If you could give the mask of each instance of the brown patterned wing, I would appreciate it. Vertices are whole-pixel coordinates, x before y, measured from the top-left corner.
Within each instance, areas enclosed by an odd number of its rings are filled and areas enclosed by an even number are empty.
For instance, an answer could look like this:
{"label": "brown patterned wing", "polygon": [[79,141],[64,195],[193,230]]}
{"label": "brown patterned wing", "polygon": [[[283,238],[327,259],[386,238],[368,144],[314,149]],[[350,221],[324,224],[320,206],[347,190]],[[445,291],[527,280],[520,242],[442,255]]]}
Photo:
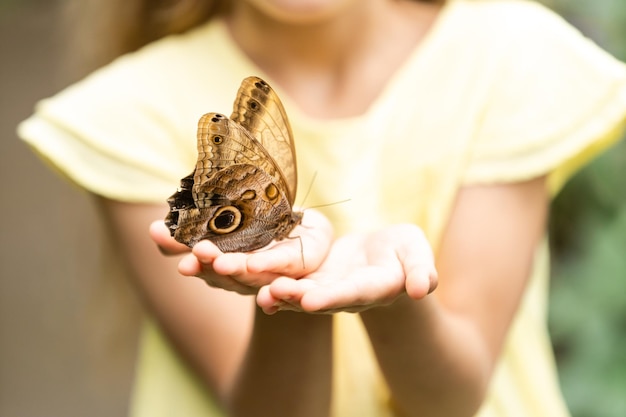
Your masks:
{"label": "brown patterned wing", "polygon": [[284,179],[287,186],[287,193],[289,201],[293,205],[297,189],[297,170],[295,146],[291,129],[284,107],[280,99],[273,89],[262,79],[252,76],[243,80],[235,101],[231,119],[245,128],[254,138],[260,142],[267,152],[271,155]]}
{"label": "brown patterned wing", "polygon": [[292,229],[301,222],[302,213],[292,211],[296,188],[295,150],[290,128],[282,105],[269,86],[259,78],[247,78],[243,83],[235,102],[234,121],[218,113],[207,113],[199,119],[197,136],[198,158],[194,172],[181,180],[180,188],[168,200],[170,210],[165,221],[173,238],[191,247],[203,239],[211,239],[223,252],[250,251],[265,246],[273,240],[280,240],[288,236]]}
{"label": "brown patterned wing", "polygon": [[207,113],[201,117],[198,123],[197,140],[198,157],[194,177],[194,184],[199,188],[214,172],[235,164],[250,164],[258,167],[272,177],[281,188],[288,188],[280,169],[275,161],[266,149],[241,125],[218,113]]}
{"label": "brown patterned wing", "polygon": [[274,183],[272,178],[259,168],[249,164],[236,164],[218,171],[218,175],[211,176],[201,185],[194,185],[195,203],[194,207],[180,211],[176,227],[173,232],[174,238],[192,247],[200,240],[209,239],[224,252],[248,252],[265,246],[273,240],[280,240],[288,236],[292,229],[301,222],[302,213],[294,213],[285,195]]}

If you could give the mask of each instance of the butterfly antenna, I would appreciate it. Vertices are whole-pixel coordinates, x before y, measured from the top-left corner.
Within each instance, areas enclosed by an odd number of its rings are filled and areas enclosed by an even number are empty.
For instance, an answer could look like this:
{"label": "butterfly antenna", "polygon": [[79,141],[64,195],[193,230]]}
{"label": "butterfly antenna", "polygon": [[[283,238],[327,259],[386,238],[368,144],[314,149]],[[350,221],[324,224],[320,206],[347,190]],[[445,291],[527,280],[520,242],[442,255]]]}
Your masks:
{"label": "butterfly antenna", "polygon": [[322,204],[314,206],[308,207],[305,209],[316,209],[331,206],[344,203],[351,201],[351,199],[349,198],[347,199],[346,199],[330,203]]}
{"label": "butterfly antenna", "polygon": [[312,189],[313,183],[314,183],[317,176],[317,171],[315,171],[310,182],[305,195],[301,203],[301,206],[304,207],[306,201]]}
{"label": "butterfly antenna", "polygon": [[[315,171],[313,175],[304,197],[301,204],[301,207],[304,207],[307,199],[312,189],[312,187],[316,179],[317,175],[317,171]],[[351,201],[350,197],[349,199],[346,199],[330,203],[323,204],[310,207],[307,207],[302,210],[310,209],[314,209],[321,208],[334,205],[336,204],[340,204],[345,203]]]}

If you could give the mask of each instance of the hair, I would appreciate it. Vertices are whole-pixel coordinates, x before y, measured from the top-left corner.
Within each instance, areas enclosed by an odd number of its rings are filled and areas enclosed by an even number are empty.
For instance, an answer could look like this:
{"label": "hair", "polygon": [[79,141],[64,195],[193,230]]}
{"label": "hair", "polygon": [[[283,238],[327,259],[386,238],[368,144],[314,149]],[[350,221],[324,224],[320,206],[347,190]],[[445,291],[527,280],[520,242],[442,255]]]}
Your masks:
{"label": "hair", "polygon": [[66,0],[64,13],[68,40],[70,44],[70,59],[79,66],[79,72],[87,72],[105,64],[123,54],[134,51],[151,42],[168,35],[182,33],[203,23],[222,11],[229,0],[70,0]]}
{"label": "hair", "polygon": [[[78,56],[79,71],[87,72],[107,63],[118,56],[135,50],[149,43],[165,36],[184,32],[202,24],[216,15],[224,12],[231,0],[67,0],[66,17],[69,21],[70,39],[74,45],[71,52],[75,61]],[[415,0],[428,3],[442,3],[446,0]]]}

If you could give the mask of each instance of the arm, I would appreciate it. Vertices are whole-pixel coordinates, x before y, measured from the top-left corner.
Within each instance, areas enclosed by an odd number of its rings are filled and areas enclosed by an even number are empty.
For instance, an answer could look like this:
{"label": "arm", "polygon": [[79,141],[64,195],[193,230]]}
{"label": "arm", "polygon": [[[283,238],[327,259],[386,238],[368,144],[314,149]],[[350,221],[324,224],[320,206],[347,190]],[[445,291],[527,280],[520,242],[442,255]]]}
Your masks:
{"label": "arm", "polygon": [[[548,198],[543,178],[518,184],[468,187],[461,190],[437,255],[438,280],[428,242],[414,225],[394,225],[368,235],[349,235],[336,241],[327,259],[318,271],[298,280],[279,278],[261,289],[256,300],[265,311],[290,310],[316,312],[351,311],[360,313],[397,406],[407,416],[472,416],[480,405],[503,342],[526,284],[536,247],[544,232]],[[439,287],[433,294],[427,295],[438,283]]]}
{"label": "arm", "polygon": [[367,328],[379,361],[398,405],[409,416],[472,416],[480,405],[509,327],[517,308],[531,270],[535,250],[544,233],[548,198],[543,179],[512,185],[467,187],[460,192],[437,257],[437,265],[440,278],[438,290],[431,296],[417,302],[406,296],[387,308],[371,309],[361,314]]}
{"label": "arm", "polygon": [[[134,284],[146,307],[161,325],[167,335],[200,375],[219,396],[223,397],[229,389],[242,360],[252,327],[254,304],[252,298],[210,287],[200,280],[192,277],[184,277],[177,273],[177,266],[182,256],[163,256],[148,234],[150,224],[156,219],[163,218],[168,209],[166,205],[140,205],[102,199],[102,205],[121,253],[125,258],[134,279]],[[183,253],[189,251],[180,244],[176,251]]]}
{"label": "arm", "polygon": [[[262,274],[249,273],[248,269],[273,270],[262,263],[269,258],[275,262],[274,269],[301,269],[300,241],[294,240],[286,242],[273,251],[264,251],[264,256],[218,253],[212,244],[196,245],[193,257],[187,248],[171,239],[162,222],[152,223],[155,219],[162,218],[167,211],[167,206],[131,204],[102,199],[102,204],[135,279],[135,283],[148,308],[180,351],[236,416],[259,416],[259,410],[267,410],[271,416],[321,416],[327,414],[330,395],[331,317],[296,315],[269,317],[262,313],[256,314],[253,297],[240,295],[236,292],[253,294],[264,281],[273,279],[276,273]],[[330,226],[325,224],[320,227],[302,230],[307,259],[314,268],[316,257],[323,258],[332,234]],[[206,282],[194,277],[184,277],[177,273],[177,265],[181,270],[201,276]],[[234,275],[237,279],[215,275],[212,266]],[[280,264],[285,250],[294,261],[291,265]],[[154,241],[158,242],[162,250],[173,256],[163,256]],[[225,291],[220,288],[230,286],[233,291]],[[207,262],[200,265],[198,258]]]}
{"label": "arm", "polygon": [[329,415],[331,394],[332,366],[332,317],[328,315],[311,315],[288,312],[270,317],[259,309],[255,317],[254,329],[248,351],[228,404],[229,416],[236,417],[254,416],[289,417],[320,417]]}

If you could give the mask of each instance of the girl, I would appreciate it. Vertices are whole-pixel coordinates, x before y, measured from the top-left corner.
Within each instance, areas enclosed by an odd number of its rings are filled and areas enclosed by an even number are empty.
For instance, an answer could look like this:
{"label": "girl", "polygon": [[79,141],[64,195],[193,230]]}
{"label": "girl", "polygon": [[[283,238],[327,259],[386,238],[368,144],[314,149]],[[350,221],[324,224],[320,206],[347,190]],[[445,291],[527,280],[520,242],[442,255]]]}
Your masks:
{"label": "girl", "polygon": [[[144,5],[146,21],[136,21],[140,41],[196,26],[180,35],[167,36],[117,60],[53,98],[40,103],[35,114],[20,126],[20,136],[73,180],[100,198],[150,316],[143,336],[131,415],[136,416],[447,416],[568,416],[558,390],[545,324],[547,257],[544,235],[548,203],[575,170],[619,138],[626,112],[626,68],[546,9],[525,0],[453,0],[443,3],[396,0],[235,0],[231,2],[180,2],[169,16],[150,2]],[[298,151],[299,178],[305,185],[317,171],[307,206],[351,199],[318,212],[308,209],[294,236],[260,252],[224,254],[205,240],[191,250],[171,239],[161,219],[168,210],[165,201],[196,162],[195,125],[199,115],[211,111],[228,112],[241,79],[257,74],[277,90],[289,115]]]}

